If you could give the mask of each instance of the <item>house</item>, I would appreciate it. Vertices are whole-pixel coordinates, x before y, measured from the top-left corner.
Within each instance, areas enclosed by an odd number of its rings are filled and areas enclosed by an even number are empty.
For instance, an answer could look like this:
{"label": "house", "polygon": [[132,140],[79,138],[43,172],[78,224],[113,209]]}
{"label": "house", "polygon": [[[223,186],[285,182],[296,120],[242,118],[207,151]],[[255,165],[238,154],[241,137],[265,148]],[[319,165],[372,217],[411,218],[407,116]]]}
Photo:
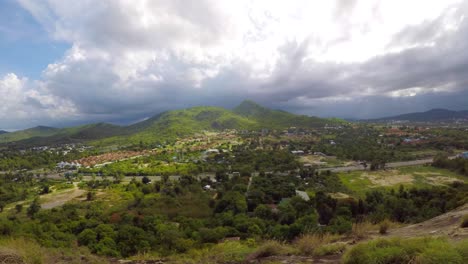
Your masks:
{"label": "house", "polygon": [[464,159],[468,159],[468,152],[464,152],[460,154],[457,156]]}
{"label": "house", "polygon": [[304,155],[304,151],[302,150],[294,150],[290,152],[293,154],[296,155]]}
{"label": "house", "polygon": [[219,150],[217,149],[207,149],[205,152],[205,154],[219,154]]}
{"label": "house", "polygon": [[310,199],[310,198],[308,194],[306,192],[297,190],[295,192],[297,193],[295,194],[304,200],[307,201],[311,200]]}

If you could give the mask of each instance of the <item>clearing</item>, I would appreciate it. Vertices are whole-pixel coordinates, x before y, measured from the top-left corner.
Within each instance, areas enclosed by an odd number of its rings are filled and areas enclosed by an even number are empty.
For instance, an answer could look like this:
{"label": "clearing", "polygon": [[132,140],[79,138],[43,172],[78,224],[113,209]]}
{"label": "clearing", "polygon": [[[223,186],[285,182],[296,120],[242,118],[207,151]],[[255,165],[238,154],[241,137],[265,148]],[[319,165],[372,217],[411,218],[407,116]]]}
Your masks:
{"label": "clearing", "polygon": [[40,197],[41,208],[46,209],[50,209],[56,207],[61,206],[68,202],[85,194],[86,191],[78,188],[78,183],[74,183],[72,188],[53,192],[48,194],[42,195]]}
{"label": "clearing", "polygon": [[390,169],[379,171],[363,171],[341,172],[338,175],[343,184],[354,193],[360,196],[364,195],[370,188],[395,188],[401,185],[409,187],[415,187],[419,188],[437,185],[447,185],[457,181],[466,182],[467,180],[461,176],[448,170],[436,168],[429,166],[412,166],[410,167],[403,167],[396,169]]}

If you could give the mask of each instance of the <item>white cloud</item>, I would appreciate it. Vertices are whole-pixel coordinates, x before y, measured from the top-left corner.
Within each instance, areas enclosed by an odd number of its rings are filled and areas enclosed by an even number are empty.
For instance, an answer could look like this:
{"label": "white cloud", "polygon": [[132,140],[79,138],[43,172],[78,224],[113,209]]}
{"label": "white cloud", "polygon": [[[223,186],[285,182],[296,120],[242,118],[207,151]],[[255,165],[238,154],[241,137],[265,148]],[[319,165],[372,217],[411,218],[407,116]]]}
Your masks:
{"label": "white cloud", "polygon": [[0,106],[0,123],[15,123],[23,121],[52,119],[71,118],[77,113],[73,103],[70,102],[51,94],[43,84],[39,82],[32,83],[25,78],[21,78],[13,73],[9,73],[4,76],[0,77],[0,98],[2,98],[2,103]]}
{"label": "white cloud", "polygon": [[[83,116],[106,116],[133,115],[193,104],[222,104],[251,97],[265,101],[278,102],[288,101],[306,105],[306,101],[331,102],[345,98],[381,95],[392,97],[421,94],[425,91],[437,92],[436,86],[454,90],[458,85],[445,86],[448,83],[457,83],[458,76],[448,75],[443,69],[436,67],[441,81],[425,82],[424,67],[406,68],[407,64],[417,65],[418,51],[425,49],[432,63],[437,55],[448,55],[439,49],[439,43],[452,45],[451,38],[463,29],[462,11],[465,6],[458,1],[346,1],[312,1],[304,0],[282,1],[221,1],[217,0],[187,1],[158,0],[150,1],[123,0],[79,1],[49,0],[18,0],[41,24],[53,38],[70,43],[72,47],[60,60],[52,63],[44,70],[42,80],[33,83],[47,93],[29,96],[48,105],[61,101],[62,110],[58,113],[70,111]],[[461,65],[458,60],[449,65]]]}

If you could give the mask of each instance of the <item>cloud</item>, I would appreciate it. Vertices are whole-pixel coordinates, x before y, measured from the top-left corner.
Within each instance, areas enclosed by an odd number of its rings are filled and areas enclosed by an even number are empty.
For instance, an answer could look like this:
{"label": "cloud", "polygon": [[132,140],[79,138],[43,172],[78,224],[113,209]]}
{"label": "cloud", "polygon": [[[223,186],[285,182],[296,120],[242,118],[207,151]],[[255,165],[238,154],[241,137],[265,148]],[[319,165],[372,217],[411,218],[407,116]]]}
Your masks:
{"label": "cloud", "polygon": [[[429,106],[424,102],[440,95],[449,98],[466,92],[467,38],[466,3],[457,1],[334,1],[196,1],[97,1],[19,0],[20,4],[39,22],[52,38],[70,43],[71,47],[61,59],[50,63],[44,71],[40,80],[30,81],[16,77],[22,95],[29,94],[22,102],[25,107],[5,106],[17,115],[27,116],[32,108],[43,114],[45,121],[47,116],[60,117],[68,110],[72,118],[83,120],[110,120],[136,118],[160,111],[200,104],[232,106],[247,97],[274,107],[281,107],[309,114],[368,116],[392,112],[385,104],[395,105],[411,101],[414,105],[407,110]],[[375,110],[363,109],[362,104],[377,100],[379,104],[367,103]],[[351,112],[352,106],[360,106],[357,110]],[[443,106],[450,108],[450,99]],[[62,109],[54,112],[51,108]]]}
{"label": "cloud", "polygon": [[20,78],[13,73],[10,73],[0,78],[0,98],[2,98],[2,103],[0,106],[0,122],[8,126],[4,128],[14,128],[21,127],[23,122],[38,121],[50,121],[54,119],[72,118],[76,111],[72,102],[63,99],[52,94],[40,82],[32,83],[25,78]]}

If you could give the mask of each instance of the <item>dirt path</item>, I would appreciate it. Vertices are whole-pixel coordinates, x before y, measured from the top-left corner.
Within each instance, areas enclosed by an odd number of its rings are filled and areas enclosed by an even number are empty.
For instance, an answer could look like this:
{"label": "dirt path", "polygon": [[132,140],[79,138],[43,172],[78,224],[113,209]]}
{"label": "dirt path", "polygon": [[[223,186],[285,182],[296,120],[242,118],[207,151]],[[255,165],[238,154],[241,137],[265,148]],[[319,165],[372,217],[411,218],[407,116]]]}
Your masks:
{"label": "dirt path", "polygon": [[85,191],[86,190],[79,189],[76,182],[74,185],[72,189],[69,189],[62,191],[53,192],[49,194],[44,195],[40,197],[41,205],[42,209],[49,209],[60,206],[80,196],[84,195]]}

